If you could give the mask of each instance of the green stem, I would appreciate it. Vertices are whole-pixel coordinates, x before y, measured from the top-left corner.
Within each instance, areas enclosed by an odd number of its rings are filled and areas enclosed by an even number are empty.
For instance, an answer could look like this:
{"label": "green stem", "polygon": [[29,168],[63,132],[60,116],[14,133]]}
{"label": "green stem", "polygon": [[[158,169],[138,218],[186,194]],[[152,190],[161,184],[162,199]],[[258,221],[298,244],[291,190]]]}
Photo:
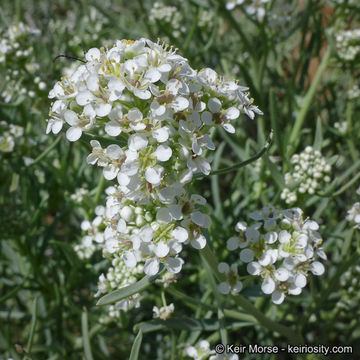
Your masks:
{"label": "green stem", "polygon": [[31,351],[33,343],[34,336],[37,323],[37,318],[38,308],[37,303],[38,305],[38,297],[35,297],[33,304],[32,313],[32,317],[30,331],[28,342],[27,346],[26,351],[27,356],[23,359],[31,359]]}
{"label": "green stem", "polygon": [[81,317],[82,331],[83,344],[85,359],[88,360],[93,360],[93,359],[90,342],[88,328],[88,320],[87,311],[85,307],[84,309]]}
{"label": "green stem", "polygon": [[[209,176],[223,174],[236,170],[245,166],[255,161],[261,157],[271,148],[272,144],[273,131],[271,129],[271,132],[268,138],[264,147],[256,154],[252,157],[242,162],[236,163],[235,165],[221,169],[214,171],[210,172]],[[194,177],[195,178],[203,177],[205,175],[201,174],[195,174]]]}
{"label": "green stem", "polygon": [[161,294],[162,303],[165,308],[167,305],[167,304],[164,291],[162,291]]}
{"label": "green stem", "polygon": [[54,149],[61,139],[62,135],[59,135],[56,140],[41,153],[34,161],[34,162],[29,165],[30,168],[39,162],[44,158]]}
{"label": "green stem", "polygon": [[334,197],[337,196],[343,193],[344,192],[354,184],[360,179],[360,173],[358,173],[354,178],[342,187],[337,191],[330,196]]}
{"label": "green stem", "polygon": [[330,46],[329,46],[321,62],[314,78],[312,82],[310,87],[307,92],[302,106],[298,114],[293,128],[289,139],[289,143],[292,147],[293,152],[296,148],[295,143],[299,138],[299,132],[302,126],[306,116],[316,92],[316,90],[320,82],[322,76],[328,65],[330,58],[331,54],[331,50]]}
{"label": "green stem", "polygon": [[[250,315],[254,316],[258,322],[260,324],[272,331],[276,331],[277,332],[288,339],[292,344],[299,344],[304,342],[302,336],[291,329],[283,325],[277,323],[268,318],[260,311],[248,300],[243,296],[238,294],[232,296],[235,301],[239,305]],[[205,248],[200,251],[202,256],[206,261],[216,277],[220,281],[225,281],[225,275],[218,272],[218,262],[214,254],[208,245],[206,245]]]}
{"label": "green stem", "polygon": [[208,277],[212,291],[215,297],[217,305],[217,314],[220,326],[220,335],[222,343],[222,344],[226,345],[228,342],[228,336],[226,328],[225,323],[224,311],[222,303],[222,297],[220,293],[219,292],[218,287],[213,276],[211,269],[204,256],[202,256],[202,260],[204,264],[206,270],[206,274]]}
{"label": "green stem", "polygon": [[98,204],[102,193],[104,188],[105,183],[105,179],[102,173],[100,176],[100,180],[96,189],[96,194],[94,200],[94,201],[96,205]]}
{"label": "green stem", "polygon": [[193,18],[193,23],[191,28],[190,31],[189,31],[184,44],[182,48],[185,53],[186,53],[191,42],[194,34],[197,27],[198,19],[196,13],[194,20]]}

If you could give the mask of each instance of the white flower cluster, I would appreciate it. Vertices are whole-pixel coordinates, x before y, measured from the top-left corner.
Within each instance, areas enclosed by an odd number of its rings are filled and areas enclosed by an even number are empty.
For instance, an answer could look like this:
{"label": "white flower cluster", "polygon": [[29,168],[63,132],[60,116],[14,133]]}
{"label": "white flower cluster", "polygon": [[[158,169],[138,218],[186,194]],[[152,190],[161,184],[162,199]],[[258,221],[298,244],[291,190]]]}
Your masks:
{"label": "white flower cluster", "polygon": [[325,267],[315,258],[319,257],[326,260],[326,255],[320,246],[323,240],[317,231],[319,227],[316,222],[308,219],[303,220],[301,209],[295,208],[284,210],[277,210],[272,207],[265,207],[260,211],[252,213],[249,217],[256,222],[248,226],[245,222],[239,222],[236,227],[239,235],[228,240],[227,249],[231,251],[239,251],[240,260],[247,264],[247,271],[252,275],[260,276],[262,280],[261,290],[266,294],[272,294],[272,301],[276,304],[282,303],[286,295],[298,295],[306,285],[308,273],[311,272],[315,275],[322,275]]}
{"label": "white flower cluster", "polygon": [[209,10],[201,10],[199,14],[198,25],[200,28],[204,28],[211,25],[213,22],[215,15],[215,14],[213,11]]}
{"label": "white flower cluster", "polygon": [[206,340],[201,340],[194,346],[187,346],[184,351],[184,355],[195,360],[238,360],[239,358],[237,354],[230,354],[226,353],[220,354],[216,354],[215,350],[211,350],[210,347],[210,343]]}
{"label": "white flower cluster", "polygon": [[353,10],[353,8],[360,7],[360,5],[358,1],[356,0],[333,0],[331,1],[335,4],[333,5],[345,6],[345,9],[348,10]]}
{"label": "white flower cluster", "polygon": [[173,193],[174,201],[167,204],[163,204],[155,199],[146,203],[138,204],[125,195],[120,186],[116,185],[106,189],[107,197],[106,208],[99,206],[95,210],[97,216],[91,223],[87,220],[82,223],[82,229],[87,232],[82,241],[83,246],[88,247],[98,243],[103,249],[104,256],[109,258],[120,257],[128,267],[134,268],[139,263],[144,263],[144,272],[148,275],[154,275],[159,272],[160,262],[164,264],[168,271],[174,274],[180,272],[184,261],[179,256],[184,245],[190,244],[197,249],[204,248],[206,241],[200,230],[210,225],[210,218],[199,210],[197,206],[206,204],[205,199],[198,195],[188,195],[183,187],[177,187],[178,193]]}
{"label": "white flower cluster", "polygon": [[303,194],[307,193],[312,195],[330,181],[330,176],[331,166],[327,163],[325,158],[321,155],[320,151],[314,150],[311,146],[307,146],[303,152],[299,154],[294,154],[291,159],[292,171],[285,174],[285,181],[286,187],[282,190],[281,197],[288,204],[294,203],[297,199],[297,193]]}
{"label": "white flower cluster", "polygon": [[260,21],[263,19],[266,13],[265,5],[270,0],[253,0],[249,1],[243,0],[230,0],[226,2],[226,9],[230,11],[234,9],[237,5],[241,5],[244,4],[244,8],[246,12],[247,13],[252,16],[254,16]]}
{"label": "white flower cluster", "polygon": [[178,8],[174,6],[168,6],[160,2],[156,1],[150,11],[149,17],[150,23],[154,23],[159,22],[163,24],[170,25],[173,31],[172,34],[175,37],[179,37],[185,30],[181,25],[182,20],[183,20],[180,12]]}
{"label": "white flower cluster", "polygon": [[175,274],[168,272],[163,272],[160,277],[155,280],[156,283],[160,283],[165,288],[169,287],[172,283],[176,283],[177,281],[176,274]]}
{"label": "white flower cluster", "polygon": [[84,188],[77,188],[75,191],[75,193],[70,195],[70,199],[76,203],[81,204],[84,199],[85,196],[89,193],[88,189]]}
{"label": "white flower cluster", "polygon": [[15,144],[15,138],[19,138],[23,136],[24,131],[23,127],[17,125],[11,124],[9,124],[5,121],[1,121],[0,124],[0,131],[1,129],[0,138],[0,152],[11,152],[14,150]]}
{"label": "white flower cluster", "polygon": [[34,29],[23,23],[19,22],[20,23],[8,27],[6,31],[2,33],[0,41],[0,63],[7,61],[14,62],[16,58],[21,59],[27,58],[33,54],[33,50],[32,46],[29,46],[28,37],[31,36],[40,34],[40,31],[38,29]]}
{"label": "white flower cluster", "polygon": [[[1,101],[8,103],[14,101],[18,97],[22,97],[35,98],[38,91],[43,92],[46,87],[45,81],[41,81],[40,77],[33,78],[31,74],[35,68],[37,71],[37,64],[29,64],[34,66],[32,66],[33,70],[28,65],[24,68],[21,64],[21,70],[27,69],[24,71],[20,71],[16,68],[13,70],[8,67],[6,68],[6,72],[4,75],[5,82],[0,94]],[[16,66],[16,64],[11,64]]]}
{"label": "white flower cluster", "polygon": [[78,48],[80,43],[87,44],[97,40],[101,37],[103,29],[109,22],[108,18],[101,13],[95,6],[88,4],[86,13],[82,16],[81,21],[81,26],[84,30],[81,35],[76,31],[75,26],[78,20],[77,17],[77,13],[68,9],[66,19],[59,19],[54,21],[55,18],[50,21],[49,25],[52,29],[50,30],[55,31],[59,28],[63,29],[66,26],[68,33],[73,34],[69,40],[69,46],[72,46]]}
{"label": "white flower cluster", "polygon": [[226,3],[226,9],[230,11],[234,9],[235,7],[244,3],[244,0],[228,0]]}
{"label": "white flower cluster", "polygon": [[344,273],[341,277],[340,281],[342,292],[341,297],[337,303],[337,307],[343,310],[352,317],[357,313],[359,313],[359,306],[358,306],[360,298],[358,290],[360,286],[360,265],[355,265]]}
{"label": "white flower cluster", "polygon": [[19,97],[23,98],[26,96],[32,98],[36,97],[36,90],[43,90],[46,86],[44,82],[38,77],[34,78],[33,74],[40,67],[34,60],[34,44],[40,31],[36,29],[33,29],[21,22],[7,28],[5,31],[0,29],[0,76],[4,79],[0,95],[1,101],[9,103]]}
{"label": "white flower cluster", "polygon": [[187,346],[185,349],[185,355],[195,360],[204,360],[208,359],[209,355],[211,354],[210,343],[206,340],[201,340],[194,346]]}
{"label": "white flower cluster", "polygon": [[334,124],[334,128],[338,130],[338,132],[342,135],[346,134],[348,126],[347,123],[347,121],[342,121],[340,122],[335,122]]}
{"label": "white flower cluster", "polygon": [[348,91],[348,98],[351,100],[355,99],[359,99],[360,97],[360,89],[358,85],[356,84],[354,84]]}
{"label": "white flower cluster", "polygon": [[[94,297],[97,297],[104,293],[122,288],[130,285],[136,282],[138,274],[142,273],[142,265],[137,265],[136,267],[132,268],[127,267],[121,259],[117,258],[112,260],[112,267],[109,268],[106,276],[102,273],[99,278],[98,290]],[[120,310],[127,311],[133,308],[138,308],[140,305],[140,294],[135,294],[119,301],[114,305],[116,310]]]}
{"label": "white flower cluster", "polygon": [[205,198],[195,194],[190,195],[187,188],[195,173],[210,174],[211,168],[207,152],[216,149],[209,135],[213,127],[222,127],[232,134],[235,130],[231,122],[237,119],[242,111],[253,119],[256,113],[261,114],[244,91],[248,89],[240,86],[235,82],[222,79],[213,69],[193,70],[186,59],[177,54],[172,48],[144,39],[135,41],[122,40],[109,50],[93,48],[86,53],[87,63],[78,67],[74,74],[57,83],[50,92],[49,97],[56,99],[51,108],[47,131],[57,134],[67,123],[66,137],[71,141],[79,140],[83,132],[92,131],[105,134],[113,139],[113,143],[104,148],[98,140],[91,140],[92,151],[87,159],[88,163],[102,167],[104,176],[108,180],[117,179],[117,184],[106,189],[107,199],[105,208],[99,208],[94,221],[83,224],[82,229],[90,233],[83,239],[83,246],[91,246],[93,242],[101,244],[105,256],[109,258],[121,258],[128,267],[133,268],[140,263],[144,265],[144,274],[151,275],[158,273],[162,262],[170,273],[180,273],[184,260],[179,256],[184,245],[190,244],[197,249],[204,248],[206,241],[200,229],[210,227],[210,218],[198,209],[206,204]]}
{"label": "white flower cluster", "polygon": [[336,36],[336,44],[338,52],[338,56],[344,61],[353,61],[360,53],[360,29],[355,29],[351,30],[341,30]]}
{"label": "white flower cluster", "polygon": [[89,259],[94,253],[96,250],[96,246],[93,244],[89,244],[85,245],[81,244],[78,244],[74,245],[74,250],[79,258],[83,260],[85,259]]}
{"label": "white flower cluster", "polygon": [[165,320],[169,318],[173,312],[174,312],[175,308],[173,303],[169,304],[171,305],[167,305],[159,308],[160,307],[154,306],[153,309],[153,316],[154,318],[158,318],[162,320]]}

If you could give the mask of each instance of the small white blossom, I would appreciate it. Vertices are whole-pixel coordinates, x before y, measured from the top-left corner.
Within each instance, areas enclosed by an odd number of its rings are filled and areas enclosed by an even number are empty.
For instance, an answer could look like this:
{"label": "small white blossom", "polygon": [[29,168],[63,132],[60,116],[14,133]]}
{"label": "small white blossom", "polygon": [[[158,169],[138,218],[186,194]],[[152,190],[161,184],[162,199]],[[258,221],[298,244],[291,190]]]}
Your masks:
{"label": "small white blossom", "polygon": [[[288,294],[299,295],[307,283],[307,277],[309,272],[319,276],[323,274],[325,269],[322,263],[316,259],[320,258],[326,260],[326,255],[320,246],[322,239],[318,231],[319,227],[316,222],[308,219],[303,220],[301,209],[295,208],[284,210],[278,210],[272,207],[266,207],[259,211],[249,215],[257,222],[249,226],[242,222],[236,226],[241,235],[229,239],[227,248],[232,251],[239,251],[239,257],[242,262],[247,264],[247,272],[254,276],[260,276],[262,280],[261,289],[266,294],[271,294],[272,300],[276,305],[282,303]],[[219,266],[219,271],[227,273],[229,269],[228,264],[222,263]],[[229,284],[220,283],[227,294],[230,289]],[[272,220],[270,228],[269,220]]]}
{"label": "small white blossom", "polygon": [[160,318],[161,320],[165,320],[171,316],[175,309],[174,304],[171,304],[166,306],[160,307],[154,306],[153,309],[153,313],[154,313],[153,317],[156,318]]}
{"label": "small white blossom", "polygon": [[291,161],[292,171],[285,173],[285,182],[286,186],[281,193],[281,197],[286,203],[290,204],[295,202],[300,194],[304,194],[307,193],[311,195],[315,194],[316,191],[322,188],[325,184],[330,182],[330,176],[331,166],[326,161],[319,151],[315,151],[311,146],[307,146],[303,152],[292,156]]}

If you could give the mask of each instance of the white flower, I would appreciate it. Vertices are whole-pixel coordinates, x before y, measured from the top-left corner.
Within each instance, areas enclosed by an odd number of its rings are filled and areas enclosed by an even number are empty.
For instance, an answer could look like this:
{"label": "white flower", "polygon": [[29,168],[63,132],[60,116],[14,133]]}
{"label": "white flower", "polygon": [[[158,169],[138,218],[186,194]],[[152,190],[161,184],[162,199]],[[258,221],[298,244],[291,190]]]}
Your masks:
{"label": "white flower", "polygon": [[209,354],[211,354],[210,346],[209,342],[205,340],[201,340],[194,346],[187,346],[185,349],[185,354],[195,360],[204,360],[208,358]]}
{"label": "white flower", "polygon": [[153,317],[156,318],[160,318],[161,320],[165,320],[171,316],[175,309],[174,304],[170,303],[172,304],[165,306],[159,308],[156,306],[153,307],[153,311],[154,313]]}
{"label": "white flower", "polygon": [[71,110],[66,110],[64,113],[64,119],[70,126],[66,133],[66,136],[68,140],[73,142],[77,140],[81,137],[83,129],[87,129],[92,128],[94,115],[92,107],[88,105],[84,107],[84,118],[79,118],[75,112]]}
{"label": "white flower", "polygon": [[237,293],[241,291],[242,287],[242,282],[238,280],[238,272],[236,264],[232,264],[231,267],[226,263],[222,262],[218,264],[218,271],[226,276],[226,281],[221,282],[219,285],[219,291],[223,294],[229,294],[231,290],[233,293]]}
{"label": "white flower", "polygon": [[234,9],[237,5],[239,5],[243,4],[244,0],[228,0],[226,3],[226,9],[230,11]]}
{"label": "white flower", "polygon": [[359,229],[360,227],[360,202],[355,202],[357,203],[354,203],[350,210],[348,210],[346,218],[346,220],[353,223],[354,224],[354,228]]}

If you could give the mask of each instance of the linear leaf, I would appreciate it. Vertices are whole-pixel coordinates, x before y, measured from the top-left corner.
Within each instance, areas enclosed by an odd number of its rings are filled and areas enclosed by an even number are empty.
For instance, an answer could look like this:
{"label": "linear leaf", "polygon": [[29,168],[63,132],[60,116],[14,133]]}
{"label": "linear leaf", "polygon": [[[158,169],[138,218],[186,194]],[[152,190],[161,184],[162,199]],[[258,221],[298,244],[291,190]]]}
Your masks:
{"label": "linear leaf", "polygon": [[[26,353],[29,357],[31,354],[31,353],[33,342],[35,331],[37,323],[38,305],[38,299],[37,295],[34,299],[32,310],[32,315],[30,331],[27,345],[26,349]],[[28,356],[24,357],[27,358],[27,357]]]}
{"label": "linear leaf", "polygon": [[320,117],[318,117],[316,126],[316,130],[314,142],[313,146],[314,150],[316,150],[320,151],[322,146],[322,128],[321,121]]}
{"label": "linear leaf", "polygon": [[135,283],[120,289],[114,291],[108,294],[101,297],[97,303],[97,305],[106,305],[111,304],[133,295],[142,291],[148,287],[161,273],[163,268],[163,264],[161,268],[157,275],[149,276],[147,275],[139,281]]}
{"label": "linear leaf", "polygon": [[[134,328],[135,331],[141,331],[145,333],[167,329],[187,330],[192,331],[215,331],[220,330],[221,327],[218,319],[195,319],[187,317],[174,317],[166,320],[156,319],[145,322],[140,323],[135,325]],[[226,319],[224,327],[227,328],[236,328],[253,325],[253,323],[241,321],[235,321]]]}
{"label": "linear leaf", "polygon": [[139,355],[140,348],[141,346],[143,335],[142,331],[140,330],[134,341],[131,351],[129,360],[137,360]]}
{"label": "linear leaf", "polygon": [[82,330],[82,335],[83,343],[85,358],[87,360],[93,360],[93,358],[90,343],[88,328],[88,321],[87,310],[84,308],[81,318]]}
{"label": "linear leaf", "polygon": [[278,169],[274,163],[270,160],[268,156],[264,156],[264,160],[266,165],[269,169],[271,173],[272,177],[280,189],[283,189],[285,186],[285,181],[283,176]]}

